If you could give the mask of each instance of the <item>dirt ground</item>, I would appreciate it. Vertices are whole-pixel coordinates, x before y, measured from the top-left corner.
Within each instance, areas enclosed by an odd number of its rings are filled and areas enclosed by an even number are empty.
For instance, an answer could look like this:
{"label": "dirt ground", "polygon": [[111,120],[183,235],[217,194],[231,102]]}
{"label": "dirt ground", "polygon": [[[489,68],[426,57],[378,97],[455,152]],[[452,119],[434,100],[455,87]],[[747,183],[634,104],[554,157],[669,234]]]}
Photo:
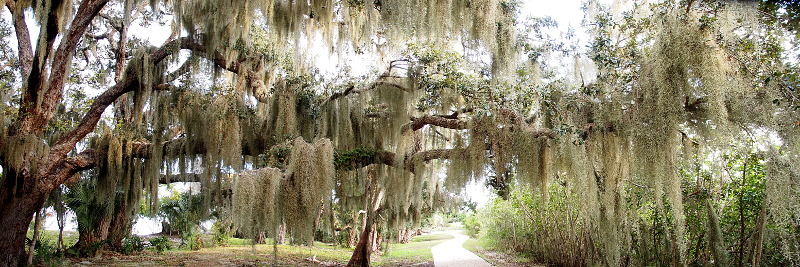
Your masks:
{"label": "dirt ground", "polygon": [[[104,252],[95,258],[67,259],[56,265],[63,266],[184,266],[201,267],[224,266],[343,266],[347,263],[346,259],[330,259],[330,254],[339,252],[320,251],[320,257],[306,253],[289,253],[283,252],[279,253],[277,260],[272,252],[267,249],[258,249],[254,250],[248,246],[235,246],[211,249],[203,249],[199,251],[170,251],[159,253],[148,251],[144,251],[135,255],[124,255],[112,252]],[[430,267],[434,266],[432,262],[421,262],[392,260],[383,262],[375,262],[377,266],[409,266]]]}

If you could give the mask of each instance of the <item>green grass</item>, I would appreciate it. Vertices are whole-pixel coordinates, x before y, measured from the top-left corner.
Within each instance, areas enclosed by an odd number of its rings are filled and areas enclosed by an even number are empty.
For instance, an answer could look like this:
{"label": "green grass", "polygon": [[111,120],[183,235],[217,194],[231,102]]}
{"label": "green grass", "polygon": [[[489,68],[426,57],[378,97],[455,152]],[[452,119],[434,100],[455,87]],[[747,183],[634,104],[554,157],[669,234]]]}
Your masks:
{"label": "green grass", "polygon": [[233,238],[229,238],[226,243],[226,246],[238,246],[251,245],[251,240],[249,239]]}
{"label": "green grass", "polygon": [[469,239],[463,243],[463,247],[468,250],[474,253],[479,252],[477,251],[483,250],[482,246],[480,246],[479,241],[475,239],[471,238]]}
{"label": "green grass", "polygon": [[484,253],[487,249],[488,245],[486,241],[484,240],[479,240],[477,239],[471,238],[464,242],[462,246],[466,249],[472,252],[482,258],[488,262],[492,261],[493,260]]}
{"label": "green grass", "polygon": [[411,242],[404,244],[390,244],[387,251],[376,265],[397,265],[402,263],[419,262],[433,262],[433,256],[431,252],[432,247],[449,239],[453,239],[453,236],[446,234],[434,234],[432,235],[427,235],[417,236],[411,239]]}
{"label": "green grass", "polygon": [[[171,250],[160,253],[153,251],[147,250],[131,255],[121,255],[114,253],[94,259],[66,259],[69,266],[71,260],[80,261],[86,260],[102,265],[134,266],[138,264],[149,263],[166,266],[180,266],[186,263],[208,264],[212,265],[229,262],[239,264],[259,266],[271,265],[275,259],[274,248],[271,239],[267,239],[267,244],[253,246],[250,239],[230,238],[223,247],[214,245],[204,237],[206,247],[197,251],[192,251],[185,247],[178,247],[178,242],[173,242]],[[430,248],[453,237],[447,234],[429,234],[412,238],[408,244],[389,244],[383,255],[373,254],[373,266],[405,266],[434,261]],[[277,245],[277,266],[312,266],[318,264],[305,259],[314,258],[319,261],[345,263],[349,261],[354,248],[346,248],[321,242],[315,242],[314,246]],[[57,238],[57,233],[46,232],[42,234],[44,239],[54,243]],[[65,243],[74,243],[73,238],[78,238],[75,232]]]}
{"label": "green grass", "polygon": [[[56,230],[44,230],[39,233],[39,239],[45,242],[49,242],[51,245],[56,246],[58,239],[59,232]],[[73,231],[63,231],[63,241],[65,247],[69,247],[77,243],[78,239],[78,233]],[[27,237],[32,239],[33,235],[33,231],[29,229]]]}

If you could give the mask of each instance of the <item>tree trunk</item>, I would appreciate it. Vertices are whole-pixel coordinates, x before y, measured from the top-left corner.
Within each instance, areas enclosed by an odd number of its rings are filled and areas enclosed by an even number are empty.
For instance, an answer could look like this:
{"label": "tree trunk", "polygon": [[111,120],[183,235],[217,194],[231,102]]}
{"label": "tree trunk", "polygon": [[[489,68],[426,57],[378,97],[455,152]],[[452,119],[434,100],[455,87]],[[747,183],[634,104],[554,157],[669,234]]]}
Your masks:
{"label": "tree trunk", "polygon": [[253,240],[254,244],[265,244],[266,242],[265,232],[263,231],[259,231],[261,232],[258,232]]}
{"label": "tree trunk", "polygon": [[60,211],[56,211],[57,215],[57,222],[59,230],[58,241],[57,248],[60,252],[64,250],[64,245],[63,234],[65,226],[65,218],[64,214]]}
{"label": "tree trunk", "polygon": [[[2,231],[0,231],[0,267],[13,266],[22,266],[26,263],[25,242],[27,231],[35,213],[40,210],[44,203],[47,193],[40,190],[33,190],[33,179],[29,177],[25,178],[20,177],[4,166],[5,171],[0,187],[0,226],[2,226]],[[18,182],[23,183],[24,181],[25,185],[17,185]]]}
{"label": "tree trunk", "polygon": [[41,206],[34,203],[27,202],[25,198],[15,197],[9,201],[4,199],[0,206],[0,224],[4,229],[0,234],[0,266],[21,266],[25,264],[25,241],[28,228],[36,209]]}
{"label": "tree trunk", "polygon": [[374,237],[374,224],[375,218],[379,213],[381,209],[380,205],[382,201],[384,192],[378,188],[375,169],[368,169],[367,176],[368,181],[365,195],[367,204],[365,217],[362,222],[362,232],[359,238],[359,240],[347,265],[349,267],[366,267],[370,266],[370,258],[372,250]]}
{"label": "tree trunk", "polygon": [[114,215],[110,223],[110,226],[108,232],[108,239],[109,244],[113,249],[118,250],[122,247],[122,242],[124,238],[130,235],[131,225],[131,218],[133,214],[129,213],[129,208],[124,200],[115,205]]}
{"label": "tree trunk", "polygon": [[760,266],[763,250],[764,230],[765,232],[767,213],[767,203],[762,203],[762,205],[756,226],[755,232],[755,236],[753,242],[752,254],[750,260],[751,266],[756,267]]}
{"label": "tree trunk", "polygon": [[319,228],[319,225],[323,214],[325,210],[324,199],[321,202],[318,213],[318,215],[314,222],[313,226],[313,230],[310,244],[311,244],[312,248],[316,239],[316,234]]}
{"label": "tree trunk", "polygon": [[31,241],[31,245],[30,245],[27,257],[27,265],[29,266],[33,264],[33,262],[35,251],[36,244],[39,238],[40,230],[42,228],[43,214],[41,209],[35,213],[34,228],[34,232]]}
{"label": "tree trunk", "polygon": [[349,267],[366,267],[370,266],[370,258],[372,250],[371,247],[372,243],[373,229],[373,219],[368,216],[367,221],[368,221],[361,234],[359,240],[347,265]]}
{"label": "tree trunk", "polygon": [[166,221],[162,221],[161,223],[162,229],[160,234],[162,235],[166,235],[170,236],[173,235],[173,232],[171,224],[168,224],[170,223]]}
{"label": "tree trunk", "polygon": [[707,199],[706,198],[705,203],[708,219],[708,227],[709,237],[708,239],[710,248],[715,262],[715,266],[728,266],[729,264],[727,256],[727,252],[725,250],[723,242],[723,235],[720,227],[719,218],[714,207],[711,203],[711,200]]}
{"label": "tree trunk", "polygon": [[278,244],[285,244],[285,241],[286,227],[285,223],[283,223],[279,225],[276,236],[275,243]]}
{"label": "tree trunk", "polygon": [[405,244],[410,242],[410,239],[414,237],[417,233],[418,232],[408,228],[404,228],[399,231],[398,236],[398,243],[400,243]]}
{"label": "tree trunk", "polygon": [[107,240],[111,221],[110,216],[102,216],[97,218],[93,225],[89,226],[81,226],[80,222],[78,227],[79,233],[79,241],[73,246],[80,256],[86,257],[95,256],[101,247],[101,243]]}

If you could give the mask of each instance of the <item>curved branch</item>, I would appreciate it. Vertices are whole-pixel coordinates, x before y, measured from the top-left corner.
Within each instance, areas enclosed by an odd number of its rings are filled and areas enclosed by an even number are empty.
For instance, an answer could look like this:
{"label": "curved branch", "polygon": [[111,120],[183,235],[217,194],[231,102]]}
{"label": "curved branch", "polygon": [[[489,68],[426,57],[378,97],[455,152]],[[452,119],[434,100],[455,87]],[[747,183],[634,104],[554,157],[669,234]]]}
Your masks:
{"label": "curved branch", "polygon": [[[92,132],[101,118],[104,111],[109,106],[118,98],[124,94],[134,90],[140,86],[139,81],[136,75],[127,75],[119,82],[95,98],[89,109],[77,127],[61,136],[51,147],[48,163],[54,164],[41,169],[47,170],[52,174],[55,170],[50,169],[57,165],[64,165],[58,160],[65,157],[67,153],[73,149],[77,143],[87,135]],[[153,64],[157,64],[162,61],[169,55],[173,54],[181,48],[186,49],[204,49],[204,47],[196,43],[191,38],[181,38],[167,43],[157,50],[150,54],[150,60]]]}
{"label": "curved branch", "polygon": [[[48,191],[65,182],[76,174],[82,171],[91,169],[97,166],[98,159],[106,156],[105,151],[100,151],[93,149],[87,149],[76,156],[65,158],[57,164],[55,169],[50,172],[50,174],[55,183],[44,183],[42,187],[37,187]],[[39,180],[40,183],[47,180]]]}

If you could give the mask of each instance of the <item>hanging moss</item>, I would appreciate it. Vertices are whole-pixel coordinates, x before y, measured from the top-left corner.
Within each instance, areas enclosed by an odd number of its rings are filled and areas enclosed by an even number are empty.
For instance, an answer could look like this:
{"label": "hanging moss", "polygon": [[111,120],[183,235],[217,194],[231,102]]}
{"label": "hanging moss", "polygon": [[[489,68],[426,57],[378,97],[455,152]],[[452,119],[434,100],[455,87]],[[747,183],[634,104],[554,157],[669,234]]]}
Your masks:
{"label": "hanging moss", "polygon": [[329,139],[322,139],[312,144],[306,143],[302,138],[298,137],[293,142],[289,165],[286,171],[286,179],[282,185],[281,201],[282,205],[282,216],[296,243],[312,243],[314,230],[313,226],[320,209],[330,198],[334,183],[333,148]]}
{"label": "hanging moss", "polygon": [[25,135],[21,136],[10,136],[5,138],[2,149],[2,156],[5,166],[9,166],[14,172],[21,172],[23,167],[30,166],[27,171],[35,173],[38,169],[39,163],[49,155],[49,146],[44,140],[32,135]]}
{"label": "hanging moss", "polygon": [[269,235],[275,233],[278,224],[276,210],[278,192],[283,174],[280,169],[272,168],[262,168],[257,170],[247,171],[239,174],[238,179],[235,179],[233,188],[232,211],[234,226],[245,235],[255,239],[258,234],[263,232]]}

